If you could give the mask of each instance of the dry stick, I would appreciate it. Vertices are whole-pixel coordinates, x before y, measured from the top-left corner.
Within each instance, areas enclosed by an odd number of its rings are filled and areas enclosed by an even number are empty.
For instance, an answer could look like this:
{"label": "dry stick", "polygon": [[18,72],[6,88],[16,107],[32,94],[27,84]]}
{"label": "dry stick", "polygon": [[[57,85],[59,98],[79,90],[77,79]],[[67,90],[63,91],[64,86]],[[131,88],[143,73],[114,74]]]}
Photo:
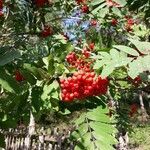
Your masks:
{"label": "dry stick", "polygon": [[35,132],[35,122],[34,117],[32,113],[32,111],[30,111],[30,121],[28,129],[28,134],[26,138],[25,139],[25,149],[28,150],[30,149],[31,145],[31,137]]}
{"label": "dry stick", "polygon": [[115,101],[112,96],[109,89],[108,88],[107,95],[109,99],[109,104],[111,108],[115,107]]}
{"label": "dry stick", "polygon": [[143,123],[145,121],[147,121],[147,115],[146,110],[144,106],[143,97],[143,91],[140,91],[139,94],[139,99],[142,113],[142,119]]}

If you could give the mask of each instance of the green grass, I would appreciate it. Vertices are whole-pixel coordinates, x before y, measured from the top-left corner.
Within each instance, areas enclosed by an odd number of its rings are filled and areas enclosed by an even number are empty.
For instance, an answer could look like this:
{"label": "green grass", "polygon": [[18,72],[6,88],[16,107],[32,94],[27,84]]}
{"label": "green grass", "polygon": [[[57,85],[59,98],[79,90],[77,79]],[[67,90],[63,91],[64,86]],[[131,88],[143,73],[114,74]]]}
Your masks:
{"label": "green grass", "polygon": [[141,126],[134,127],[133,131],[134,132],[129,135],[130,139],[130,149],[133,150],[150,150],[150,122],[149,124]]}

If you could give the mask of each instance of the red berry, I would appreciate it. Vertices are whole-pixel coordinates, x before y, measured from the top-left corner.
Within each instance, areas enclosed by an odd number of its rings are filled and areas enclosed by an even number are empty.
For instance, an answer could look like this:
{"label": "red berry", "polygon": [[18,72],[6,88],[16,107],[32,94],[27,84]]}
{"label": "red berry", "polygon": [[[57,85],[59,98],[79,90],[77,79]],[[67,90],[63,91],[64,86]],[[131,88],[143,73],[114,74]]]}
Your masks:
{"label": "red berry", "polygon": [[129,15],[125,15],[125,19],[130,19],[132,17]]}
{"label": "red berry", "polygon": [[135,21],[131,18],[129,19],[127,19],[127,24],[131,26],[134,25]]}
{"label": "red berry", "polygon": [[73,99],[74,98],[74,94],[72,92],[70,95],[70,99]]}
{"label": "red berry", "polygon": [[95,46],[95,43],[90,43],[89,46],[90,49],[93,50]]}
{"label": "red berry", "polygon": [[91,72],[90,75],[91,77],[95,77],[95,73],[93,72]]}
{"label": "red berry", "polygon": [[118,23],[117,19],[113,18],[111,21],[111,24],[114,26],[116,26]]}
{"label": "red berry", "polygon": [[133,30],[132,27],[135,23],[135,22],[132,18],[128,18],[127,20],[127,24],[125,26],[125,30],[126,28],[127,32],[131,32]]}
{"label": "red berry", "polygon": [[43,7],[47,2],[48,4],[48,0],[35,0],[35,3],[37,7]]}
{"label": "red berry", "polygon": [[60,84],[63,84],[64,86],[61,85],[61,93],[62,101],[67,102],[71,102],[76,99],[82,100],[83,99],[89,96],[94,96],[104,94],[106,94],[109,82],[108,82],[107,78],[103,79],[99,76],[97,78],[94,72],[85,72],[81,70],[82,71],[75,72],[72,77],[70,77],[66,78],[65,83],[64,81]]}
{"label": "red berry", "polygon": [[74,96],[76,99],[79,95],[79,93],[78,92],[74,92]]}
{"label": "red berry", "polygon": [[95,19],[91,20],[90,24],[92,25],[90,26],[96,26],[97,24],[97,20],[93,20]]}
{"label": "red berry", "polygon": [[25,79],[22,74],[21,74],[19,70],[16,70],[15,73],[15,77],[16,81],[20,82],[24,80],[25,80]]}
{"label": "red berry", "polygon": [[90,56],[90,52],[86,49],[83,49],[82,52],[83,55],[87,58],[91,57]]}
{"label": "red berry", "polygon": [[70,52],[72,53],[69,53],[66,57],[67,62],[70,64],[74,65],[76,63],[77,59],[77,54],[76,56],[75,52]]}
{"label": "red berry", "polygon": [[41,33],[40,32],[41,37],[45,38],[53,34],[53,31],[51,27],[49,26],[44,26],[44,28]]}
{"label": "red berry", "polygon": [[132,104],[131,106],[130,104],[130,109],[129,116],[132,117],[133,117],[133,116],[136,112],[137,114],[138,106],[137,104]]}
{"label": "red berry", "polygon": [[3,7],[3,0],[0,0],[0,11],[2,11]]}
{"label": "red berry", "polygon": [[89,11],[89,7],[87,5],[83,5],[81,8],[82,12],[84,13],[88,13]]}
{"label": "red berry", "polygon": [[118,7],[122,7],[120,5],[112,0],[106,0],[106,3],[108,7],[113,7],[111,6]]}
{"label": "red berry", "polygon": [[77,4],[79,5],[85,2],[85,0],[76,0]]}

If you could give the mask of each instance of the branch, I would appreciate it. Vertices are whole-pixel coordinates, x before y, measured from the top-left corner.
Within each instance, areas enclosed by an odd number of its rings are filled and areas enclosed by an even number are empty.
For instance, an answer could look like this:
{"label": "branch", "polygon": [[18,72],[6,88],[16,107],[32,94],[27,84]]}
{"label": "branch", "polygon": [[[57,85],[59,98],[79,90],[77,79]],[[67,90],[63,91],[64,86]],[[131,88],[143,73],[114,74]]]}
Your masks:
{"label": "branch", "polygon": [[142,91],[148,93],[150,93],[150,84],[145,87],[135,88],[128,89],[130,88],[120,89],[122,88],[116,88],[119,90],[123,92],[133,92]]}
{"label": "branch", "polygon": [[142,120],[143,122],[147,121],[147,115],[148,117],[146,110],[144,106],[143,96],[143,92],[141,90],[139,93],[139,99],[141,108],[142,116]]}

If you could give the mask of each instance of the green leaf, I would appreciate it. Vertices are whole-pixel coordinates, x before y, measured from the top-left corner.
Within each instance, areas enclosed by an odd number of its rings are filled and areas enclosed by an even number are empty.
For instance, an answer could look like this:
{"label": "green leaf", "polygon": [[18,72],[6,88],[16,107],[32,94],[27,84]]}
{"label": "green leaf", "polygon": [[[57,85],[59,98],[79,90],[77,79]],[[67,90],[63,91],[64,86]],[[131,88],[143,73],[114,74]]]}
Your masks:
{"label": "green leaf", "polygon": [[109,117],[105,114],[108,113],[108,109],[104,108],[104,109],[100,107],[97,108],[92,110],[91,109],[88,113],[87,111],[86,117],[91,120],[96,121],[110,122],[109,121]]}
{"label": "green leaf", "polygon": [[142,63],[143,69],[141,70],[146,71],[150,71],[150,55],[146,55],[148,56],[141,57],[141,61],[144,63]]}
{"label": "green leaf", "polygon": [[[98,13],[99,17],[103,18],[109,13],[109,9],[110,8],[106,7],[104,8],[103,8],[99,10],[99,15]],[[104,4],[104,6],[105,6],[105,5]]]}
{"label": "green leaf", "polygon": [[119,59],[119,52],[115,49],[111,49],[110,52],[111,57],[115,59],[117,59],[115,58]]}
{"label": "green leaf", "polygon": [[62,112],[59,113],[63,115],[67,115],[71,114],[71,111],[67,109],[66,109]]}
{"label": "green leaf", "polygon": [[133,43],[140,52],[144,54],[150,54],[150,42],[142,42],[137,40],[131,39],[130,39],[128,40],[132,42],[130,43]]}
{"label": "green leaf", "polygon": [[25,70],[21,70],[21,72],[27,82],[28,82],[32,85],[35,85],[36,84],[36,80],[32,73],[27,70],[23,69]]}
{"label": "green leaf", "polygon": [[89,143],[91,139],[91,134],[92,133],[88,132],[86,134],[85,133],[83,137],[82,135],[82,139],[84,143],[84,145],[86,148]]}
{"label": "green leaf", "polygon": [[150,62],[150,55],[146,55],[148,56],[140,57],[139,57],[135,60],[129,64],[128,75],[132,78],[134,79],[136,77],[141,73],[145,71],[150,71],[150,64],[149,66]]}
{"label": "green leaf", "polygon": [[101,52],[97,53],[102,56],[100,57],[110,60],[111,58],[110,54],[107,52]]}
{"label": "green leaf", "polygon": [[[103,7],[107,6],[106,5],[106,3],[104,3],[98,6],[98,7],[93,10],[92,9],[92,14],[95,15],[98,13],[100,12],[98,11],[104,10],[106,14],[106,10],[107,10],[107,12],[109,11]],[[103,15],[105,16],[104,13]],[[103,18],[103,17],[102,16],[102,18]]]}
{"label": "green leaf", "polygon": [[93,69],[99,69],[105,64],[105,60],[97,60],[93,67]]}
{"label": "green leaf", "polygon": [[48,72],[41,68],[38,68],[37,70],[39,73],[42,79],[50,79],[51,77],[50,73],[49,75]]}
{"label": "green leaf", "polygon": [[127,54],[123,52],[119,52],[115,49],[111,49],[110,52],[110,54],[112,58],[112,60],[111,64],[114,64],[116,68],[117,67],[125,66],[133,60],[133,58],[131,58],[127,57]]}
{"label": "green leaf", "polygon": [[75,145],[75,150],[87,150],[81,142],[78,142],[76,146]]}
{"label": "green leaf", "polygon": [[58,35],[54,35],[54,37],[55,39],[60,41],[62,44],[66,44],[67,42],[64,37],[63,35],[59,34]]}
{"label": "green leaf", "polygon": [[42,100],[45,101],[46,99],[50,99],[50,95],[49,95],[52,90],[50,87],[50,85],[48,86],[49,85],[44,85],[43,92],[41,95]]}
{"label": "green leaf", "polygon": [[115,2],[121,5],[122,7],[126,5],[127,4],[126,0],[112,0]]}
{"label": "green leaf", "polygon": [[92,1],[91,5],[93,6],[103,3],[101,2],[105,2],[105,0],[92,0]]}
{"label": "green leaf", "polygon": [[102,141],[98,140],[95,141],[96,146],[100,148],[100,150],[115,150],[112,145],[109,145],[111,144],[104,142],[107,141],[106,139]]}
{"label": "green leaf", "polygon": [[114,14],[120,17],[122,17],[121,11],[117,8],[115,7],[113,7],[112,10]]}
{"label": "green leaf", "polygon": [[52,55],[48,55],[50,56],[43,58],[43,60],[46,65],[46,69],[47,69],[49,74],[53,75],[55,71],[54,60],[53,56]]}
{"label": "green leaf", "polygon": [[124,66],[125,66],[131,62],[134,58],[131,58],[127,57],[127,54],[123,52],[120,52],[119,54],[119,58],[117,66],[117,67],[121,66],[119,67]]}
{"label": "green leaf", "polygon": [[13,118],[11,117],[13,116],[9,116],[6,121],[2,121],[0,122],[1,126],[1,130],[2,129],[15,128],[17,124],[17,121]]}
{"label": "green leaf", "polygon": [[18,51],[14,50],[8,50],[8,51],[2,54],[0,54],[0,66],[4,66],[6,64],[11,62],[15,59],[20,57],[21,55],[22,54]]}
{"label": "green leaf", "polygon": [[52,90],[53,89],[57,90],[59,88],[59,84],[57,80],[54,80],[50,85],[50,89]]}
{"label": "green leaf", "polygon": [[97,134],[101,134],[101,132],[105,132],[105,133],[109,134],[109,135],[114,133],[118,131],[110,124],[109,125],[110,119],[108,122],[104,123],[104,121],[100,122],[90,122],[90,127],[95,131],[96,131]]}
{"label": "green leaf", "polygon": [[116,144],[116,140],[114,136],[113,135],[115,134],[116,130],[110,123],[110,120],[108,116],[106,116],[106,114],[108,111],[109,110],[105,107],[104,109],[102,106],[98,106],[97,108],[93,109],[89,109],[87,113],[83,113],[85,114],[77,120],[79,120],[77,131],[73,132],[73,140],[77,140],[77,144],[75,148],[75,149],[80,150],[99,150],[102,148],[104,148],[104,150],[111,149],[113,150],[112,144]]}
{"label": "green leaf", "polygon": [[139,53],[134,49],[126,46],[120,45],[114,45],[113,47],[128,54],[135,56],[139,56]]}
{"label": "green leaf", "polygon": [[77,130],[72,134],[73,137],[79,140],[80,139],[81,141],[83,137],[88,131],[88,125],[86,123],[82,123],[78,128],[77,126]]}
{"label": "green leaf", "polygon": [[112,60],[113,63],[108,64],[104,66],[103,65],[103,69],[101,75],[103,78],[108,76],[114,71],[115,67],[115,65],[113,61]]}
{"label": "green leaf", "polygon": [[56,99],[59,100],[59,96],[58,91],[55,91],[51,93],[51,97],[56,100]]}
{"label": "green leaf", "polygon": [[[129,68],[128,75],[133,79],[139,75],[141,71],[139,69],[141,68],[141,64],[137,61],[135,61],[129,64]],[[138,68],[138,69],[137,70],[137,68]]]}
{"label": "green leaf", "polygon": [[21,91],[20,85],[18,84],[12,76],[7,74],[3,69],[0,69],[0,85],[6,90],[12,93],[14,93],[19,94]]}
{"label": "green leaf", "polygon": [[113,138],[113,135],[109,134],[108,133],[101,130],[98,132],[98,130],[95,130],[93,133],[94,137],[99,141],[103,142],[106,146],[111,146],[111,144],[114,145],[112,144],[116,144],[116,140],[114,136]]}
{"label": "green leaf", "polygon": [[36,86],[32,88],[31,97],[31,103],[32,105],[36,111],[37,112],[39,112],[42,102],[41,100],[42,88],[37,86]]}
{"label": "green leaf", "polygon": [[[43,89],[43,93],[41,95],[42,100],[50,99],[51,96],[54,98],[58,99],[59,97],[58,92],[56,91],[59,87],[59,83],[55,80],[49,85],[45,84]],[[55,91],[52,93],[50,92]]]}
{"label": "green leaf", "polygon": [[25,63],[23,67],[25,67],[23,68],[31,72],[36,78],[40,80],[41,79],[41,75],[40,74],[38,68],[30,64],[26,63]]}
{"label": "green leaf", "polygon": [[85,119],[86,115],[85,113],[82,113],[79,118],[74,121],[75,122],[75,126],[76,124],[77,126],[83,123],[84,121],[85,123]]}

